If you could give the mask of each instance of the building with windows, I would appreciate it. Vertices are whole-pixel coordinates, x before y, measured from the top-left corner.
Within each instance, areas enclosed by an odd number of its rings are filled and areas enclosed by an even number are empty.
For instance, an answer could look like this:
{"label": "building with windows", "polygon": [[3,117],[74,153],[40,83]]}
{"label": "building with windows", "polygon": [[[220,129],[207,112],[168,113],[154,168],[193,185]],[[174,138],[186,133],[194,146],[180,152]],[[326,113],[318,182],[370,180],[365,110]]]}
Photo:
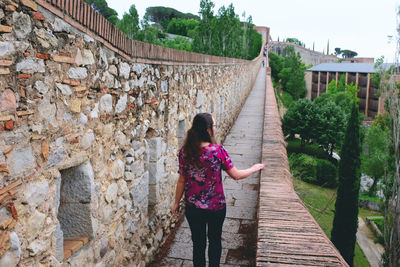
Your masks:
{"label": "building with windows", "polygon": [[357,85],[359,90],[358,95],[360,99],[359,107],[360,111],[364,113],[367,118],[374,118],[379,113],[383,112],[384,106],[383,98],[378,96],[378,89],[373,86],[371,79],[371,75],[376,72],[374,66],[374,62],[370,63],[323,63],[315,66],[307,70],[306,77],[306,85],[308,93],[308,97],[312,100],[314,99],[326,91],[329,83],[333,80],[338,81],[342,75],[345,75],[346,83],[353,83]]}

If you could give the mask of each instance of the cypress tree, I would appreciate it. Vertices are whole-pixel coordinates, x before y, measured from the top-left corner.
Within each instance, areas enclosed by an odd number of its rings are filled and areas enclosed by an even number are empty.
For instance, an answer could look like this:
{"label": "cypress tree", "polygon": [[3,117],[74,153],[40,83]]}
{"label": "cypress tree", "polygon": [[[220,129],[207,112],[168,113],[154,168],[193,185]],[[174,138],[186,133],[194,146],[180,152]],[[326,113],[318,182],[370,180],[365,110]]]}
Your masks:
{"label": "cypress tree", "polygon": [[360,152],[361,150],[359,128],[360,130],[360,125],[357,105],[353,105],[350,118],[349,119],[345,135],[345,139],[341,151],[339,167],[339,184],[335,206],[335,213],[331,235],[331,240],[346,261],[351,266],[353,266],[354,251],[356,239],[356,234],[358,226],[358,196],[360,185]]}

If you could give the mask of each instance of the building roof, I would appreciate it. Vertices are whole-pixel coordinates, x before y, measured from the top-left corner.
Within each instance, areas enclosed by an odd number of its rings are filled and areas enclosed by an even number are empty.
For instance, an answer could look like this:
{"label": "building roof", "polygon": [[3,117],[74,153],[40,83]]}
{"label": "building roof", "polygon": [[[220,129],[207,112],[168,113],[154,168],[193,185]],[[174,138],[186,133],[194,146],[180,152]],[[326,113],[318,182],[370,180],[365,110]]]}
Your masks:
{"label": "building roof", "polygon": [[315,71],[334,72],[349,72],[370,73],[374,73],[376,72],[374,68],[374,63],[323,63],[318,65],[311,67],[313,68],[308,69],[308,71]]}

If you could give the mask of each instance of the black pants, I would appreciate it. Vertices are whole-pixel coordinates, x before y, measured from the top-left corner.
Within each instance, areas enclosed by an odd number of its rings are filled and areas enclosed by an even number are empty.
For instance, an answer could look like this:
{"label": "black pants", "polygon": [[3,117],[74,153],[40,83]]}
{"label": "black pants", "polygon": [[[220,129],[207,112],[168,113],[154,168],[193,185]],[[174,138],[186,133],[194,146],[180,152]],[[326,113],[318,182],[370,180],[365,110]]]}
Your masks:
{"label": "black pants", "polygon": [[205,255],[206,243],[206,238],[208,235],[209,246],[208,250],[209,266],[212,267],[216,267],[220,266],[220,262],[222,247],[221,242],[222,228],[226,213],[226,208],[216,211],[200,209],[194,207],[186,206],[185,215],[190,227],[192,236],[193,246],[193,261],[194,267],[205,267],[206,265]]}

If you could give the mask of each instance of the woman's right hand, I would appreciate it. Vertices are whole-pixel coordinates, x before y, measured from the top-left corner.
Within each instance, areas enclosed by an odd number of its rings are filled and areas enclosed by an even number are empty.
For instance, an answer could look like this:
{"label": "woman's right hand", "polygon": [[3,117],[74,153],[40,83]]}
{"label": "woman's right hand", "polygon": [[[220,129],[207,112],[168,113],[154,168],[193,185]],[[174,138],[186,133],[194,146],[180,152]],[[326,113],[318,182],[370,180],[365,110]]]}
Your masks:
{"label": "woman's right hand", "polygon": [[254,172],[258,171],[264,168],[265,166],[265,164],[261,163],[257,164],[255,164],[251,167]]}
{"label": "woman's right hand", "polygon": [[179,202],[177,203],[175,203],[173,207],[173,214],[178,217],[179,215],[179,211],[180,207],[179,206]]}

